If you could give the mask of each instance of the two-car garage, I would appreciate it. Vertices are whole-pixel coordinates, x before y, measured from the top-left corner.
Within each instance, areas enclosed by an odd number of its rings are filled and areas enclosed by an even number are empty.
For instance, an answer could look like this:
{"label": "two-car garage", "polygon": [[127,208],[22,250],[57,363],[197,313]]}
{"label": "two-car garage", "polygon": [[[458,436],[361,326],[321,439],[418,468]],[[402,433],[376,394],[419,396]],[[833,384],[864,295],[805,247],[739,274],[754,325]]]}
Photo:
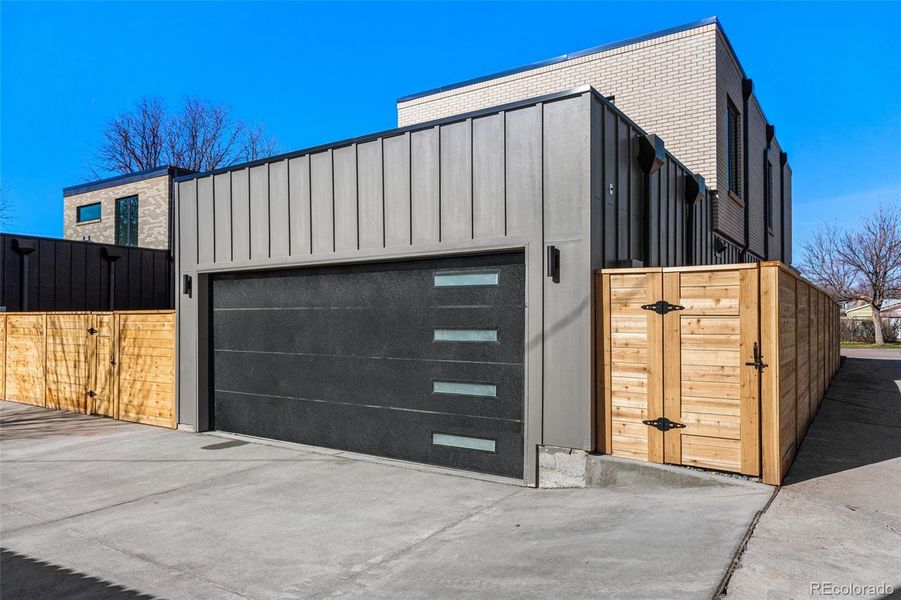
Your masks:
{"label": "two-car garage", "polygon": [[211,283],[212,327],[212,425],[217,430],[516,477],[523,476],[525,269],[523,252],[461,257],[252,272],[213,276]]}

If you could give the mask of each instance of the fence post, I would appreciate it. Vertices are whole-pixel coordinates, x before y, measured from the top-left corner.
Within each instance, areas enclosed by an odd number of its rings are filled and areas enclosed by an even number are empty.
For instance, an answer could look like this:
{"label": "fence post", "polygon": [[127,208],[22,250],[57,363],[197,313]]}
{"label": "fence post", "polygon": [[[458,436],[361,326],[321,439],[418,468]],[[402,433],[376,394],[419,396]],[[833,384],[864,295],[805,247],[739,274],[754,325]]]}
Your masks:
{"label": "fence post", "polygon": [[762,477],[765,484],[780,485],[782,478],[780,436],[779,385],[779,309],[778,278],[779,268],[770,263],[760,265],[760,317],[761,337],[760,341],[763,360],[768,366],[761,372],[761,429]]}

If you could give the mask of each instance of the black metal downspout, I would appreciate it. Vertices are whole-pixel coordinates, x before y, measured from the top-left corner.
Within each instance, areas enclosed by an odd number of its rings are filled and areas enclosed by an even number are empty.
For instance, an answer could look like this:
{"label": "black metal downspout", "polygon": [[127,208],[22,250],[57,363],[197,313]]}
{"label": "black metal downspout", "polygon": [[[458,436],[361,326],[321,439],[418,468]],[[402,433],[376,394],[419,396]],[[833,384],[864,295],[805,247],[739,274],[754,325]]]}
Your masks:
{"label": "black metal downspout", "polygon": [[769,245],[769,229],[772,224],[770,221],[770,213],[772,210],[773,197],[772,196],[772,183],[770,163],[770,157],[772,141],[775,135],[774,125],[766,124],[766,140],[767,144],[763,154],[764,194],[764,204],[763,227],[765,243],[764,246],[764,255],[766,260],[771,260]]}
{"label": "black metal downspout", "polygon": [[105,246],[102,250],[101,255],[107,262],[109,266],[109,311],[115,310],[115,288],[116,284],[115,271],[115,262],[119,260],[123,254],[123,249],[112,246]]}
{"label": "black metal downspout", "polygon": [[742,82],[743,105],[742,114],[742,183],[744,212],[743,243],[741,250],[740,261],[746,263],[750,244],[750,214],[749,179],[748,173],[749,163],[748,155],[749,147],[748,139],[749,127],[748,109],[749,105],[749,100],[753,92],[753,81],[746,77]]}
{"label": "black metal downspout", "polygon": [[785,187],[785,169],[788,159],[788,154],[785,152],[781,152],[780,157],[780,205],[781,209],[780,216],[780,245],[781,253],[780,260],[786,263],[786,210]]}
{"label": "black metal downspout", "polygon": [[[651,209],[651,197],[652,193],[651,178],[652,174],[659,170],[666,160],[664,141],[654,134],[639,137],[638,162],[644,174],[644,213],[643,217],[646,224],[644,229],[643,250],[644,266],[651,266],[650,247],[650,240],[657,232],[652,230]],[[661,227],[658,219],[657,227]]]}
{"label": "black metal downspout", "polygon": [[29,271],[30,255],[37,250],[36,242],[32,241],[23,241],[16,238],[13,242],[13,250],[21,256],[21,280],[20,300],[21,311],[25,312],[29,310],[29,299],[28,295],[29,287]]}
{"label": "black metal downspout", "polygon": [[685,266],[693,266],[698,263],[695,254],[695,207],[699,199],[706,194],[706,185],[703,177],[695,174],[689,175],[687,173],[685,181],[685,195],[684,199],[688,204],[686,212],[687,216],[687,222],[685,230],[686,247],[684,252],[685,262]]}

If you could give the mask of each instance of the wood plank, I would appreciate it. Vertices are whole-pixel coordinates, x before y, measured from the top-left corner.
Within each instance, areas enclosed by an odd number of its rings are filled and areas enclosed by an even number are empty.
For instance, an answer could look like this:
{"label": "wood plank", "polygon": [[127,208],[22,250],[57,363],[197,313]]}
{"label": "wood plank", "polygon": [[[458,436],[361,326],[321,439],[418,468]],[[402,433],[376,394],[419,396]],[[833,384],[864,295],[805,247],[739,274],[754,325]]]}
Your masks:
{"label": "wood plank", "polygon": [[689,435],[682,435],[682,464],[691,465],[708,468],[729,471],[739,471],[741,467],[741,441],[721,438],[713,438]]}
{"label": "wood plank", "polygon": [[[681,379],[684,360],[684,352],[681,339],[685,336],[681,330],[683,318],[680,312],[673,311],[665,314],[662,319],[663,325],[661,344],[663,383],[663,403],[661,415],[674,422],[681,423],[682,406]],[[666,432],[660,432],[663,442],[664,463],[682,464],[681,429],[673,429]],[[663,290],[663,300],[673,304],[679,304],[683,289],[683,272],[664,273]]]}
{"label": "wood plank", "polygon": [[741,436],[740,427],[741,415],[734,415],[712,414],[691,412],[683,410],[681,415],[682,423],[686,425],[685,430],[680,430],[682,435],[694,435],[740,440]]}
{"label": "wood plank", "polygon": [[714,316],[708,317],[682,316],[681,323],[681,331],[683,335],[690,334],[705,334],[740,335],[740,319],[735,317],[728,317]]}
{"label": "wood plank", "polygon": [[779,400],[779,363],[778,275],[779,267],[765,266],[760,269],[760,318],[761,344],[764,360],[769,366],[762,372],[760,405],[762,465],[762,478],[764,482],[773,485],[781,485],[783,475],[781,459],[782,455],[780,439]]}
{"label": "wood plank", "polygon": [[683,289],[693,287],[726,286],[739,286],[740,280],[739,271],[731,269],[723,271],[717,271],[713,270],[694,272],[680,272],[680,284]]}
{"label": "wood plank", "polygon": [[740,272],[740,326],[741,330],[739,347],[741,356],[749,358],[740,362],[741,375],[740,392],[741,413],[740,434],[740,470],[743,474],[757,476],[761,473],[760,454],[760,373],[755,367],[745,364],[753,359],[753,346],[758,343],[760,294],[759,271]]}

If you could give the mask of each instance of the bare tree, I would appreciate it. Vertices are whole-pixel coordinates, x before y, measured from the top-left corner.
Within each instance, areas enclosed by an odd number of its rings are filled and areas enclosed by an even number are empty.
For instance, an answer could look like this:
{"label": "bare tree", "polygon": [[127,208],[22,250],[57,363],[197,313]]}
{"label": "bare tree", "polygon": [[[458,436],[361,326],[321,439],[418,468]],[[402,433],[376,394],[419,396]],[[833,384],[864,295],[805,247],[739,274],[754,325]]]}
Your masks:
{"label": "bare tree", "polygon": [[246,126],[242,138],[239,154],[242,161],[252,161],[274,155],[277,145],[276,140],[268,135],[261,124],[255,124]]}
{"label": "bare tree", "polygon": [[14,213],[9,191],[8,187],[0,185],[0,230],[3,230],[11,224]]}
{"label": "bare tree", "polygon": [[133,111],[123,113],[108,123],[103,132],[103,141],[98,151],[97,158],[100,164],[95,167],[95,172],[108,171],[125,174],[152,168],[161,165],[165,146],[166,131],[169,126],[165,106],[159,98],[145,98],[138,101]]}
{"label": "bare tree", "polygon": [[180,112],[170,113],[161,99],[147,98],[139,100],[133,110],[126,112],[109,122],[104,130],[102,142],[97,154],[98,164],[92,169],[95,176],[104,171],[124,174],[168,164],[198,171],[205,171],[274,153],[276,142],[258,125],[251,127],[233,119],[227,106],[194,97],[187,97]]}
{"label": "bare tree", "polygon": [[886,299],[901,296],[901,204],[881,205],[877,211],[862,221],[857,229],[845,230],[834,224],[823,225],[804,245],[805,258],[801,266],[802,272],[832,295],[837,301],[858,300],[871,305],[876,344],[882,345],[884,341],[880,312]]}

